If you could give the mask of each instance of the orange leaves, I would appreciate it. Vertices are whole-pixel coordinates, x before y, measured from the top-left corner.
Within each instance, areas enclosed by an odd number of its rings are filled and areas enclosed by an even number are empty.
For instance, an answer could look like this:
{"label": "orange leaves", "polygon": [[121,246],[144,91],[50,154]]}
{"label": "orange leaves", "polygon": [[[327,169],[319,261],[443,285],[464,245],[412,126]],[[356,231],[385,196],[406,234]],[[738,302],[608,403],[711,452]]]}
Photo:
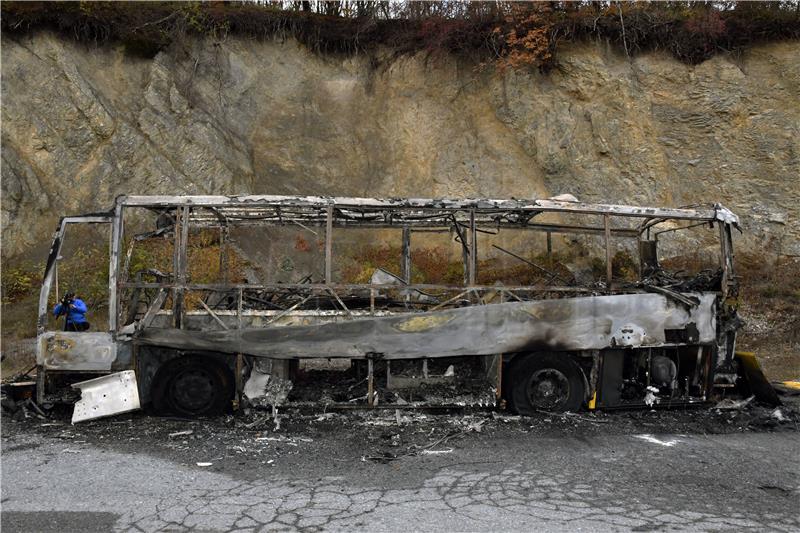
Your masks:
{"label": "orange leaves", "polygon": [[309,252],[312,247],[310,243],[304,238],[299,235],[295,237],[295,250],[303,252]]}
{"label": "orange leaves", "polygon": [[505,18],[503,26],[497,26],[492,31],[492,35],[501,41],[500,53],[496,63],[501,71],[509,68],[515,69],[527,66],[545,67],[552,63],[555,44],[552,38],[554,25],[554,20],[548,4],[514,4],[511,14]]}

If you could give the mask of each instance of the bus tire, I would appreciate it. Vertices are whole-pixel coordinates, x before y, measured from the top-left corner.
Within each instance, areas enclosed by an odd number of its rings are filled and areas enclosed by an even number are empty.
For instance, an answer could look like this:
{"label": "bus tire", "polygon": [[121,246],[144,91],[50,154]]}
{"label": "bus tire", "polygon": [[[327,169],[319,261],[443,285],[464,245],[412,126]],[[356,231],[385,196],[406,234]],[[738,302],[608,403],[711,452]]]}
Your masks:
{"label": "bus tire", "polygon": [[193,355],[173,359],[162,365],[156,374],[151,389],[154,409],[158,412],[194,417],[222,414],[230,410],[235,391],[234,376],[228,367],[220,361],[209,356]]}
{"label": "bus tire", "polygon": [[511,406],[520,415],[531,415],[539,411],[554,412],[577,411],[582,407],[585,394],[585,380],[579,365],[570,358],[568,354],[560,353],[535,353],[521,356],[513,361],[509,376]]}

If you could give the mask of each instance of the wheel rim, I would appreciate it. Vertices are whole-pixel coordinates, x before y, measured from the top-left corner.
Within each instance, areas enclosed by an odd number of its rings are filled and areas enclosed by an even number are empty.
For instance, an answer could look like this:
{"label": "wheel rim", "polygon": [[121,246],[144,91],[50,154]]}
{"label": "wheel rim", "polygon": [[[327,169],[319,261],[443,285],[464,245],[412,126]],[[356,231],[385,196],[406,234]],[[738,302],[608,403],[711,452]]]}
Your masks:
{"label": "wheel rim", "polygon": [[188,367],[175,376],[170,385],[170,398],[175,408],[192,413],[201,413],[211,408],[214,404],[217,391],[216,381],[210,371],[201,367]]}
{"label": "wheel rim", "polygon": [[528,383],[527,390],[528,397],[530,402],[534,407],[546,410],[554,410],[565,403],[569,397],[570,390],[568,378],[560,371],[552,368],[537,370],[531,377]]}

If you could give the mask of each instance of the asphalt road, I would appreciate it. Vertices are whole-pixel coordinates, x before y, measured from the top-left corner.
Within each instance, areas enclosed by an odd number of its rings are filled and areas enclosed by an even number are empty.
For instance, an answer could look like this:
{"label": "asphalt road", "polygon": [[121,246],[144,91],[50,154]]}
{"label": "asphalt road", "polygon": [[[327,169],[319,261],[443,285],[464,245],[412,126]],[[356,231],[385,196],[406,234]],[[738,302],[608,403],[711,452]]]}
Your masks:
{"label": "asphalt road", "polygon": [[180,455],[157,453],[147,437],[135,441],[136,449],[105,445],[109,437],[63,439],[25,423],[4,423],[2,457],[2,531],[30,531],[250,531],[277,530],[400,531],[621,530],[645,531],[754,530],[799,531],[800,525],[800,435],[796,431],[735,433],[715,435],[647,434],[643,433],[545,436],[536,431],[514,432],[487,429],[471,437],[433,447],[422,453],[383,463],[363,458],[349,440],[337,449],[338,438],[315,437],[317,446],[303,452],[305,439],[279,441],[288,455],[231,453],[238,460],[218,461],[200,438],[188,442]]}

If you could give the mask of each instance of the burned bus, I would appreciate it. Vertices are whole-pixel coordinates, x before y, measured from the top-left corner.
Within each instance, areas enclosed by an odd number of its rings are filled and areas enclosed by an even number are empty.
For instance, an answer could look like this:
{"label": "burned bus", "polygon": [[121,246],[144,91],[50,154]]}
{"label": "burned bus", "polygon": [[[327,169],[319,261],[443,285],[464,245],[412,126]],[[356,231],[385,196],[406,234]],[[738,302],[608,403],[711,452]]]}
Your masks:
{"label": "burned bus", "polygon": [[[217,414],[242,404],[323,403],[334,406],[498,405],[520,413],[669,405],[700,404],[734,386],[737,286],[733,268],[732,233],[739,219],[722,205],[665,208],[583,203],[568,195],[549,199],[396,199],[278,196],[120,196],[109,212],[61,218],[52,244],[40,292],[37,349],[38,401],[45,404],[80,397],[73,420],[87,419],[151,405],[157,410],[187,415]],[[60,331],[50,311],[58,298],[58,270],[70,238],[86,239],[83,226],[108,241],[107,321],[87,332]]]}

